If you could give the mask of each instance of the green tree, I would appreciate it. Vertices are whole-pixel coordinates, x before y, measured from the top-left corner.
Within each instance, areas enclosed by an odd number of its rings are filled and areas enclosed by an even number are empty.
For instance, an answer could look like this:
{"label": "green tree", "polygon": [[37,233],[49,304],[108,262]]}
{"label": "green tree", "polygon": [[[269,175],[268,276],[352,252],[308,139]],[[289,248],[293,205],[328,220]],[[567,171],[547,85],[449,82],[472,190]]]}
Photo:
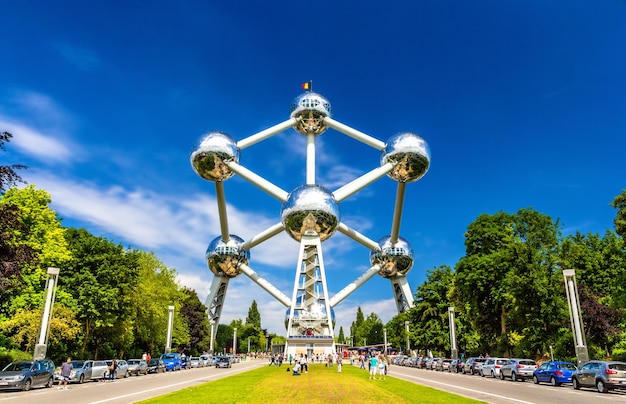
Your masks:
{"label": "green tree", "polygon": [[[356,318],[354,322],[352,322],[350,329],[351,336],[353,336],[357,338],[357,331],[361,326],[363,323],[365,319],[364,315],[360,307],[357,308]],[[362,340],[362,338],[361,339],[355,339],[353,344],[357,345],[361,344]]]}
{"label": "green tree", "polygon": [[258,310],[257,304],[255,300],[254,299],[248,311],[248,314],[246,318],[246,325],[253,326],[259,329],[261,329],[261,316]]}
{"label": "green tree", "polygon": [[450,267],[444,265],[437,268],[427,271],[427,278],[425,282],[418,287],[415,296],[415,303],[414,307],[410,309],[408,314],[409,318],[413,319],[413,323],[419,324],[418,331],[415,339],[415,343],[419,347],[444,354],[450,351],[448,308],[451,304],[448,297],[451,288],[454,275]]}
{"label": "green tree", "polygon": [[622,237],[622,238],[626,239],[626,190],[622,190],[622,192],[617,196],[614,199],[609,205],[617,210],[616,216],[614,220],[615,228],[616,233]]}
{"label": "green tree", "polygon": [[97,359],[100,353],[112,356],[121,356],[134,344],[134,330],[131,313],[136,302],[132,300],[132,291],[137,285],[139,269],[137,260],[138,256],[137,252],[127,249],[104,238],[94,236],[83,229],[78,230],[69,228],[67,232],[67,238],[73,258],[67,265],[66,276],[60,277],[59,285],[72,295],[76,302],[77,317],[83,325],[83,342],[80,354],[84,357],[89,352]]}
{"label": "green tree", "polygon": [[[27,166],[19,164],[15,164],[13,165],[0,165],[0,194],[2,194],[9,188],[13,186],[18,182],[25,183],[20,176],[15,171],[21,169],[26,169]],[[13,136],[10,132],[2,131],[0,134],[0,150],[6,151],[4,143],[8,143]]]}
{"label": "green tree", "polygon": [[203,353],[208,351],[210,347],[210,328],[206,312],[206,308],[200,301],[195,291],[184,287],[183,292],[185,296],[180,311],[181,316],[185,319],[189,330],[189,343],[187,347],[188,353],[193,356],[198,356]]}

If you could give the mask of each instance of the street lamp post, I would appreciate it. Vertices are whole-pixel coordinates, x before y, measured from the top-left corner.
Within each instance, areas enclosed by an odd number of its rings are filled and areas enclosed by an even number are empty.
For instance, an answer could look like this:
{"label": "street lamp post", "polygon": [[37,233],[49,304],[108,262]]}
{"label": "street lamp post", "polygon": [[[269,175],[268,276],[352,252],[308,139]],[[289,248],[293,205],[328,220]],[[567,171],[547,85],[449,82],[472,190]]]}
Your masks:
{"label": "street lamp post", "polygon": [[579,366],[581,365],[589,360],[588,350],[586,344],[582,318],[579,299],[575,275],[575,270],[571,269],[567,269],[563,271],[566,293],[570,316],[572,330],[578,364]]}
{"label": "street lamp post", "polygon": [[168,306],[168,318],[167,333],[166,340],[165,353],[170,353],[171,351],[172,327],[173,329],[173,317],[175,306]]}
{"label": "street lamp post", "polygon": [[237,329],[235,326],[234,330],[233,339],[233,353],[234,357],[236,355],[237,341]]}
{"label": "street lamp post", "polygon": [[456,337],[455,326],[455,314],[454,307],[448,307],[449,321],[450,340],[451,346],[451,359],[458,359],[458,353]]}
{"label": "street lamp post", "polygon": [[59,268],[49,267],[47,271],[48,277],[46,283],[46,289],[45,293],[46,299],[44,306],[44,309],[41,320],[40,329],[39,342],[35,346],[34,359],[44,359],[46,355],[48,338],[50,326],[50,321],[52,318],[53,309],[57,286],[59,272],[60,272]]}
{"label": "street lamp post", "polygon": [[383,328],[384,340],[384,354],[387,355],[387,329],[385,328]]}
{"label": "street lamp post", "polygon": [[409,322],[407,319],[405,322],[406,344],[407,355],[410,355],[410,351],[409,332]]}

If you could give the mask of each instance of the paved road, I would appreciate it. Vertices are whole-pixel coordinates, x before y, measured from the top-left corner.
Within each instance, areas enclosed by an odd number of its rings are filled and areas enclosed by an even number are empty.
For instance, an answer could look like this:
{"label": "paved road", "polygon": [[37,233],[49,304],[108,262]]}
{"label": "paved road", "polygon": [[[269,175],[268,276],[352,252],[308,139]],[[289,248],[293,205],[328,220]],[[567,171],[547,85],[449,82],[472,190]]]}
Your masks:
{"label": "paved road", "polygon": [[71,384],[69,390],[59,390],[55,387],[51,388],[38,388],[28,392],[0,392],[0,403],[16,403],[26,402],[30,404],[42,403],[51,404],[98,404],[102,403],[113,404],[126,404],[143,400],[165,394],[169,392],[240,373],[260,366],[267,365],[267,360],[250,360],[235,364],[229,369],[217,369],[213,367],[186,370],[141,376],[135,376],[116,380],[112,382],[88,382],[84,384]]}
{"label": "paved road", "polygon": [[581,403],[588,404],[592,403],[609,404],[626,402],[626,391],[613,391],[606,394],[599,393],[594,389],[587,389],[575,390],[569,385],[563,385],[557,388],[546,384],[535,385],[531,380],[524,382],[513,382],[507,379],[503,381],[487,377],[473,376],[453,373],[429,371],[421,369],[392,366],[388,374],[405,380],[425,385],[457,394],[495,404],[511,403],[526,404],[560,403],[575,404]]}
{"label": "paved road", "polygon": [[[62,390],[41,388],[28,392],[0,392],[0,404],[26,401],[30,404],[44,403],[49,404],[105,404],[125,404],[139,401],[158,396],[174,391],[239,373],[262,366],[267,366],[267,360],[250,360],[236,364],[230,369],[203,368],[143,376],[135,376],[106,383],[90,382],[81,385],[73,384],[69,390]],[[567,404],[590,403],[599,404],[626,403],[626,391],[602,394],[590,389],[575,390],[570,386],[554,387],[547,385],[534,385],[532,381],[520,382],[502,381],[495,379],[443,372],[437,372],[396,366],[392,366],[389,372],[391,376],[495,404],[513,403],[520,404],[562,403]]]}

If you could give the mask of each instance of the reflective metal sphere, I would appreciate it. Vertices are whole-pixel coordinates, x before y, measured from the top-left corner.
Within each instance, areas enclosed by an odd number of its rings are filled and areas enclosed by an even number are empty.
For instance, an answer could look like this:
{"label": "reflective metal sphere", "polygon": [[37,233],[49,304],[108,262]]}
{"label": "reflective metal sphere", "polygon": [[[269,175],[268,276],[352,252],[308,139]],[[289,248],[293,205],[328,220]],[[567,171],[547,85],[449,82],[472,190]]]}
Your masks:
{"label": "reflective metal sphere", "polygon": [[296,125],[295,129],[300,133],[304,135],[310,135],[308,134],[318,135],[327,130],[327,126],[322,118],[331,116],[332,110],[330,102],[320,94],[312,92],[307,92],[296,97],[290,106],[290,118],[301,118]]}
{"label": "reflective metal sphere", "polygon": [[404,239],[400,237],[396,243],[392,245],[390,236],[385,236],[379,240],[380,250],[370,252],[370,261],[371,265],[380,264],[379,275],[386,278],[394,277],[398,274],[405,275],[412,268],[414,261],[413,250],[409,243]]}
{"label": "reflective metal sphere", "polygon": [[418,135],[408,132],[401,132],[391,137],[387,140],[386,145],[381,158],[381,165],[391,162],[396,164],[388,176],[399,182],[410,182],[418,180],[425,175],[429,168],[430,162],[430,150],[428,145],[425,140]]}
{"label": "reflective metal sphere", "polygon": [[[296,309],[294,315],[294,321],[300,324],[299,331],[301,335],[321,335],[323,330],[321,324],[326,318],[326,309],[325,305],[319,302],[305,310]],[[287,330],[291,308],[287,308],[285,315],[285,327]],[[335,324],[335,313],[333,308],[331,308],[331,319],[332,323],[331,327],[334,328]],[[296,307],[299,307],[302,303],[303,296],[299,296],[297,299]]]}
{"label": "reflective metal sphere", "polygon": [[217,276],[225,276],[230,278],[234,278],[240,274],[238,267],[239,263],[243,263],[247,265],[249,261],[250,255],[249,251],[243,250],[242,246],[244,242],[241,238],[235,235],[229,235],[230,239],[226,242],[222,241],[221,236],[214,239],[209,245],[206,252],[206,258],[209,269]]}
{"label": "reflective metal sphere", "polygon": [[225,163],[230,161],[239,162],[239,156],[240,152],[234,139],[225,132],[215,131],[206,134],[199,146],[197,150],[192,153],[191,158],[191,163],[194,170],[200,177],[210,181],[222,181],[231,177],[235,174],[229,169]]}
{"label": "reflective metal sphere", "polygon": [[291,192],[281,210],[281,220],[289,235],[297,241],[301,241],[303,235],[319,235],[321,241],[328,239],[334,232],[340,220],[340,214],[339,207],[332,193],[325,188],[318,185],[301,185]]}

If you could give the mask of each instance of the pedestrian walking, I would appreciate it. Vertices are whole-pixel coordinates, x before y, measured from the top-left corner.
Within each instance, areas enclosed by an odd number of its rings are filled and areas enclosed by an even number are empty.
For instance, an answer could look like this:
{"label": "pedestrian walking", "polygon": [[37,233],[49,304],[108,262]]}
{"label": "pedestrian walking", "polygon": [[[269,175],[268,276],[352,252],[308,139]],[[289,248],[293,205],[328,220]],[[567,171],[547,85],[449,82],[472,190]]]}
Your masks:
{"label": "pedestrian walking", "polygon": [[[68,385],[70,378],[71,372],[73,367],[71,363],[71,358],[68,357],[66,361],[62,364],[61,369],[61,376],[59,380],[58,387],[57,387],[59,390],[62,389],[68,390]],[[62,383],[64,383],[64,387],[60,387]]]}

